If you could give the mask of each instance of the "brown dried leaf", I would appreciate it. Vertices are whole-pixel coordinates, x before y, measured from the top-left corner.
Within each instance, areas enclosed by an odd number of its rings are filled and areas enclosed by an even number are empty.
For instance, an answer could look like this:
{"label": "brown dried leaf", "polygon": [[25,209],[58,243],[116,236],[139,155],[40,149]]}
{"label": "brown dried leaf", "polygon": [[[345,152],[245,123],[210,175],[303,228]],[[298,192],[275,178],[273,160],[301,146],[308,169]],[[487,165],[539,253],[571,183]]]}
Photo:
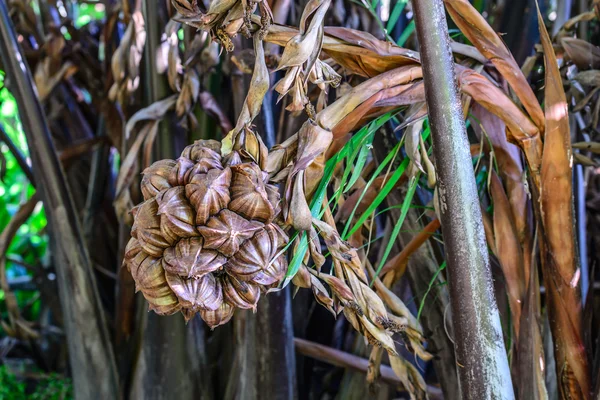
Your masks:
{"label": "brown dried leaf", "polygon": [[589,151],[593,153],[600,154],[600,143],[596,142],[578,142],[572,144],[572,147],[576,149],[582,150]]}
{"label": "brown dried leaf", "polygon": [[521,308],[525,294],[524,277],[523,273],[524,269],[524,263],[523,254],[514,222],[511,207],[499,177],[494,173],[492,173],[489,188],[494,207],[493,216],[494,233],[496,254],[499,261],[505,278],[510,306],[511,316],[515,332],[516,341],[518,342],[519,338],[521,314]]}
{"label": "brown dried leaf", "polygon": [[563,383],[559,386],[563,397],[577,398],[590,392],[590,387],[587,360],[582,339],[582,308],[580,296],[573,213],[572,170],[572,157],[567,103],[559,69],[550,38],[544,26],[544,22],[538,8],[538,18],[546,68],[545,85],[545,103],[546,129],[541,170],[540,212],[542,221],[543,245],[541,249],[550,321],[555,345],[555,356],[558,380]]}
{"label": "brown dried leaf", "polygon": [[315,275],[310,275],[310,282],[311,282],[310,286],[313,292],[316,301],[321,305],[327,309],[332,313],[334,317],[337,315],[333,307],[334,303],[333,300],[327,291],[325,287]]}
{"label": "brown dried leaf", "polygon": [[420,60],[417,52],[399,47],[389,42],[379,40],[369,33],[341,27],[326,27],[323,48],[325,52],[346,69],[353,73],[367,77],[373,77],[394,68],[411,64],[419,64]]}
{"label": "brown dried leaf", "polygon": [[[308,61],[308,65],[305,71],[310,71],[320,51],[322,45],[323,27],[323,22],[325,14],[330,4],[330,0],[310,0],[305,7],[300,24],[300,32],[286,43],[277,70],[290,67],[299,66]],[[311,15],[313,16],[307,29],[304,30],[305,21]]]}
{"label": "brown dried leaf", "polygon": [[597,167],[598,163],[589,157],[586,156],[579,153],[574,153],[574,162],[581,165],[591,167]]}
{"label": "brown dried leaf", "polygon": [[527,294],[524,301],[523,308],[523,312],[521,316],[521,325],[520,339],[517,350],[517,354],[519,354],[517,368],[518,374],[517,383],[518,391],[523,398],[535,400],[548,400],[548,395],[545,383],[544,368],[544,348],[541,333],[540,319],[539,288],[538,272],[536,268],[531,268],[530,273]]}
{"label": "brown dried leaf", "polygon": [[577,67],[581,70],[596,69],[600,69],[600,48],[591,44],[584,40],[570,37],[562,37],[560,43],[567,53],[569,57]]}
{"label": "brown dried leaf", "polygon": [[490,60],[507,81],[540,131],[544,130],[544,116],[540,106],[528,82],[511,53],[501,39],[476,9],[466,0],[444,0],[447,11],[462,32],[477,48],[486,58]]}
{"label": "brown dried leaf", "polygon": [[587,71],[583,71],[578,73],[573,79],[577,81],[584,86],[599,87],[600,85],[600,70],[589,70]]}
{"label": "brown dried leaf", "polygon": [[128,121],[126,129],[126,136],[127,138],[137,122],[144,120],[151,120],[142,127],[139,132],[127,155],[123,158],[117,179],[115,200],[114,202],[117,214],[121,219],[127,221],[127,212],[133,205],[130,198],[129,188],[133,182],[138,164],[138,160],[143,143],[155,136],[158,129],[158,120],[175,104],[176,96],[172,96],[139,111]]}
{"label": "brown dried leaf", "polygon": [[[175,108],[177,116],[182,117],[191,112],[199,97],[200,93],[200,78],[197,72],[193,68],[189,68],[185,73],[181,90],[176,102]],[[188,128],[193,129],[193,126]]]}
{"label": "brown dried leaf", "polygon": [[489,111],[500,118],[504,122],[515,140],[534,138],[538,135],[539,131],[538,127],[532,123],[531,119],[521,111],[503,91],[493,84],[486,78],[472,70],[457,65],[457,72],[461,90],[465,93],[469,95],[481,105]]}
{"label": "brown dried leaf", "polygon": [[[506,126],[502,120],[478,104],[472,104],[471,113],[478,122],[472,125],[480,138],[485,136],[484,143],[491,142],[494,156],[498,165],[499,174],[506,187],[506,193],[510,203],[518,238],[525,253],[529,253],[532,245],[531,230],[529,221],[530,207],[530,195],[524,181],[525,172],[521,158],[521,153],[516,145],[507,142]],[[529,258],[525,256],[524,263],[525,267],[523,273],[524,277],[529,275]]]}
{"label": "brown dried leaf", "polygon": [[364,102],[379,92],[396,86],[409,83],[422,78],[422,71],[420,66],[404,66],[381,74],[358,85],[318,114],[316,119],[319,126],[325,129],[331,130],[341,121]]}
{"label": "brown dried leaf", "polygon": [[216,118],[223,133],[224,134],[228,133],[232,128],[232,125],[229,119],[215,98],[210,92],[206,91],[201,91],[199,97],[200,106],[206,113],[214,118]]}
{"label": "brown dried leaf", "polygon": [[246,98],[235,127],[227,136],[223,141],[222,146],[222,154],[226,155],[231,152],[237,134],[245,127],[249,127],[253,120],[259,113],[266,93],[270,88],[269,72],[266,65],[263,44],[258,34],[254,34],[254,48],[256,60],[250,86]]}
{"label": "brown dried leaf", "polygon": [[321,245],[319,237],[317,232],[311,224],[309,234],[309,238],[308,242],[310,254],[313,261],[315,265],[316,270],[320,271],[326,260],[321,251]]}
{"label": "brown dried leaf", "polygon": [[409,363],[403,358],[400,356],[394,355],[390,355],[390,363],[392,368],[398,377],[402,382],[406,391],[408,392],[412,400],[423,400],[428,398],[426,390],[426,384],[423,378],[413,365]]}
{"label": "brown dried leaf", "polygon": [[308,205],[304,191],[304,171],[300,171],[294,179],[293,189],[287,214],[286,223],[292,225],[296,230],[303,231],[307,231],[311,230],[312,224],[312,216],[311,211]]}
{"label": "brown dried leaf", "polygon": [[405,133],[405,148],[407,155],[411,161],[408,168],[408,176],[412,179],[419,171],[425,173],[420,161],[421,161],[421,154],[419,150],[421,134],[424,121],[420,120],[408,127]]}
{"label": "brown dried leaf", "polygon": [[38,96],[41,102],[46,100],[56,86],[62,81],[67,79],[77,73],[78,67],[69,61],[62,64],[59,71],[52,73],[50,70],[50,59],[46,58],[37,65],[34,76],[36,87],[38,91]]}
{"label": "brown dried leaf", "polygon": [[133,115],[127,122],[125,129],[125,138],[128,139],[133,131],[133,130],[138,122],[146,120],[161,120],[167,112],[175,105],[177,98],[176,94],[161,100],[156,102],[147,107],[140,110]]}

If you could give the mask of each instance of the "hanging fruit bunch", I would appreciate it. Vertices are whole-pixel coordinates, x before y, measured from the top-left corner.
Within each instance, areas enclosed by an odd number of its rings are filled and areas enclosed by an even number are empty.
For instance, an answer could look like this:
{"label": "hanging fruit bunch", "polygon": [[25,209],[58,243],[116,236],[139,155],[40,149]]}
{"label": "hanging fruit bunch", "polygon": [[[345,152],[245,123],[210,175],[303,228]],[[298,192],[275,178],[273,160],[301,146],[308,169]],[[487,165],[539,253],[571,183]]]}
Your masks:
{"label": "hanging fruit bunch", "polygon": [[[133,209],[134,222],[124,261],[136,283],[137,290],[142,292],[152,310],[164,316],[181,311],[188,321],[197,313],[213,328],[229,321],[236,308],[255,309],[261,293],[276,287],[285,275],[287,263],[283,250],[288,238],[275,220],[279,212],[279,194],[276,187],[267,183],[268,177],[247,151],[234,149],[224,158],[221,154],[221,143],[211,140],[199,140],[186,148],[178,160],[159,160],[144,171],[141,187],[144,201]],[[266,150],[261,142],[257,148]]]}

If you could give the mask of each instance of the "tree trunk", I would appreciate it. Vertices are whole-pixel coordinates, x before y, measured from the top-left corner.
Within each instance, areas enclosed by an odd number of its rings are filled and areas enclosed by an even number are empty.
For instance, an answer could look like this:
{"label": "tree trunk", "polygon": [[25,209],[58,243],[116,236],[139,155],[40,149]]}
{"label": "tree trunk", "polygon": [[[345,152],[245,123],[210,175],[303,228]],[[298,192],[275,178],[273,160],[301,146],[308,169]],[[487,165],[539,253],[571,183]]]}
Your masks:
{"label": "tree trunk", "polygon": [[437,183],[443,235],[447,257],[453,323],[455,331],[455,347],[460,385],[463,396],[470,399],[513,399],[514,395],[497,306],[492,287],[492,281],[479,201],[459,95],[443,2],[439,0],[418,0],[413,2],[422,63],[425,88],[438,179]]}
{"label": "tree trunk", "polygon": [[58,159],[42,107],[38,100],[32,78],[22,53],[4,0],[0,0],[0,56],[7,74],[7,84],[16,99],[31,155],[34,175],[45,209],[50,230],[50,248],[54,256],[65,331],[68,345],[75,397],[83,399],[118,399],[118,383],[116,366],[103,311],[97,291],[94,274],[64,173]]}

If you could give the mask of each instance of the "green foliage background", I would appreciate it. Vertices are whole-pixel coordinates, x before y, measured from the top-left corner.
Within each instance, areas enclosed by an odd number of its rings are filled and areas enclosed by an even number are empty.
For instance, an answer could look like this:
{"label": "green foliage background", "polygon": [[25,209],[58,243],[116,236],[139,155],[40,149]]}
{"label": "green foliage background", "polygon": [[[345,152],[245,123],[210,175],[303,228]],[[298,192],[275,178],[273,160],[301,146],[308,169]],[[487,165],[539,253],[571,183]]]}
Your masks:
{"label": "green foliage background", "polygon": [[[27,222],[20,227],[8,250],[7,277],[9,281],[29,276],[31,272],[23,265],[40,266],[46,264],[48,238],[45,231],[47,222],[41,201]],[[0,231],[4,230],[11,219],[23,203],[35,193],[35,189],[29,181],[6,144],[0,141]],[[39,400],[68,399],[72,398],[72,389],[70,381],[59,375],[45,375],[33,385],[29,384],[23,379],[14,375],[6,365],[0,365],[0,400],[13,400],[28,399]],[[29,154],[25,137],[21,124],[15,99],[4,85],[4,73],[0,70],[0,125],[29,162]],[[35,291],[19,290],[14,293],[26,320],[37,320],[40,310],[39,292]],[[86,3],[77,5],[75,25],[80,27],[96,19],[104,18],[104,10]],[[0,289],[0,314],[4,320],[7,316],[6,306],[4,300],[4,292]],[[0,338],[5,335],[0,326]]]}

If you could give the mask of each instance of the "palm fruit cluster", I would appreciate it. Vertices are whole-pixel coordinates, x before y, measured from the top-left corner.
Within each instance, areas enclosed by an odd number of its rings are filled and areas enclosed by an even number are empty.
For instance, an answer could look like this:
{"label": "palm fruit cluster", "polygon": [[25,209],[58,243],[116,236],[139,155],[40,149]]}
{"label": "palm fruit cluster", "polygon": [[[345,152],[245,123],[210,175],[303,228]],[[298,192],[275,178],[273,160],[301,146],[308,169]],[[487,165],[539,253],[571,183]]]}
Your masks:
{"label": "palm fruit cluster", "polygon": [[168,315],[181,311],[188,321],[197,313],[213,328],[230,320],[236,308],[255,309],[261,293],[276,287],[285,275],[287,264],[283,249],[289,239],[275,221],[279,211],[280,198],[276,187],[268,183],[268,176],[256,163],[244,156],[243,152],[234,151],[222,157],[220,141],[200,140],[187,147],[178,160],[160,160],[144,170],[141,186],[144,201],[132,210],[134,221],[129,242],[126,248],[124,262],[135,280],[137,290],[142,292],[152,310],[161,315]]}

